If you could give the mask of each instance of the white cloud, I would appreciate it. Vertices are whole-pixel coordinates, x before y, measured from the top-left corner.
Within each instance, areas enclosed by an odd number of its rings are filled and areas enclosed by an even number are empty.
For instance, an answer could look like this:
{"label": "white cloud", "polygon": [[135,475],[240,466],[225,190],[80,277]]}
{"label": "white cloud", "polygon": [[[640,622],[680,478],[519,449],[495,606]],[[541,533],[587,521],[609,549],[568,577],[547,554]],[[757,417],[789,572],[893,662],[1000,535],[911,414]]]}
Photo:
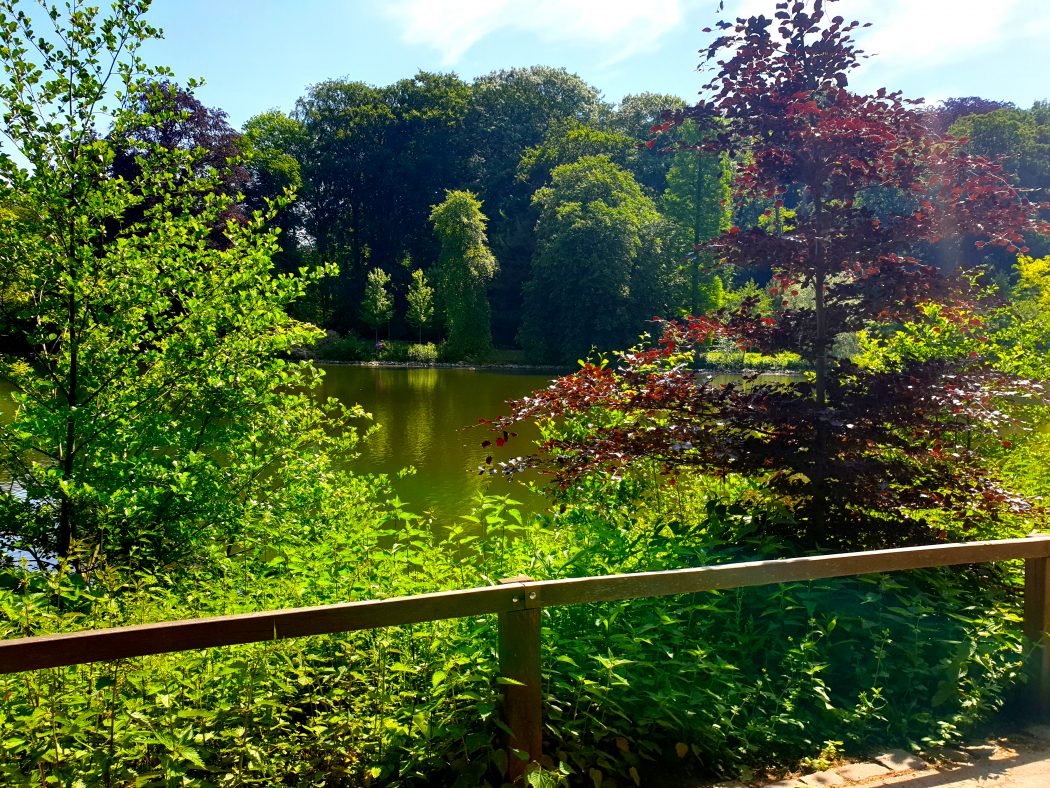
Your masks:
{"label": "white cloud", "polygon": [[[862,47],[895,68],[916,67],[934,67],[973,57],[975,53],[999,47],[1007,40],[1026,36],[1026,25],[1020,18],[1024,12],[1037,10],[1033,4],[1024,0],[928,0],[919,3],[912,0],[883,1],[878,7],[869,9],[873,4],[867,0],[843,3],[843,7],[857,5],[856,14],[871,17],[876,24],[861,39]],[[1048,7],[1039,1],[1045,11]]]}
{"label": "white cloud", "polygon": [[[918,64],[937,65],[968,58],[976,51],[994,48],[1007,41],[1032,38],[1050,33],[1050,0],[841,0],[824,4],[827,14],[873,23],[872,27],[858,32],[858,39],[866,51],[897,64]],[[727,4],[727,16],[746,16],[763,13],[769,16],[774,12],[775,0],[737,0]]]}
{"label": "white cloud", "polygon": [[[854,33],[858,46],[872,58],[863,61],[851,83],[860,90],[907,81],[922,81],[923,73],[957,67],[961,74],[971,73],[975,66],[994,70],[1012,49],[1022,44],[1050,37],[1050,0],[841,0],[824,5],[829,14],[871,23],[872,27],[859,29]],[[775,0],[734,0],[726,3],[727,16],[771,15],[775,9]],[[931,102],[942,97],[928,94],[925,99]],[[956,89],[940,84],[945,91]]]}
{"label": "white cloud", "polygon": [[532,34],[547,42],[597,45],[608,51],[607,62],[614,62],[653,47],[660,39],[684,20],[684,6],[691,0],[527,0],[395,0],[386,7],[386,14],[402,25],[404,41],[409,44],[434,48],[440,52],[445,66],[455,65],[474,44],[493,33],[503,30]]}

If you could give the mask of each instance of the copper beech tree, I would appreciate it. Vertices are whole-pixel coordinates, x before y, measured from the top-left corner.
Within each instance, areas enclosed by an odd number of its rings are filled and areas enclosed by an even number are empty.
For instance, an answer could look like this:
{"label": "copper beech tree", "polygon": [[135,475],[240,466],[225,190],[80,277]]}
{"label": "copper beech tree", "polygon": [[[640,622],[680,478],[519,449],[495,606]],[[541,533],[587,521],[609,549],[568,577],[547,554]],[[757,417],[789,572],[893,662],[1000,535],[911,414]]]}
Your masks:
{"label": "copper beech tree", "polygon": [[[851,38],[859,24],[828,13],[831,1],[777,2],[774,17],[758,16],[719,23],[719,33],[704,53],[717,70],[696,106],[667,114],[654,133],[691,119],[703,131],[703,150],[729,154],[736,163],[734,196],[767,200],[772,212],[786,205],[796,212],[791,225],[731,229],[706,244],[703,250],[740,269],[773,267],[770,291],[779,309],[764,317],[747,301],[736,311],[659,322],[659,342],[615,355],[615,363],[587,363],[581,370],[512,405],[512,414],[491,424],[503,444],[513,423],[526,419],[562,418],[571,422],[527,461],[554,471],[563,487],[594,471],[620,473],[643,458],[657,463],[672,479],[686,467],[708,474],[742,474],[760,478],[788,516],[765,522],[766,531],[803,544],[875,546],[930,541],[945,522],[965,528],[998,511],[1026,506],[983,471],[976,450],[982,433],[992,440],[1003,416],[996,405],[1028,385],[997,374],[977,355],[903,358],[891,371],[871,372],[831,353],[836,336],[863,329],[875,331],[919,317],[923,305],[935,300],[967,316],[967,330],[982,330],[965,271],[933,267],[919,256],[933,244],[965,236],[976,237],[978,249],[991,244],[1024,253],[1022,233],[1031,228],[1034,206],[1008,182],[997,163],[965,153],[959,140],[931,135],[914,103],[884,89],[866,96],[849,91],[848,78],[863,56]],[[695,356],[712,336],[731,336],[743,347],[767,353],[792,350],[806,358],[814,371],[805,382],[714,385],[696,369]]]}

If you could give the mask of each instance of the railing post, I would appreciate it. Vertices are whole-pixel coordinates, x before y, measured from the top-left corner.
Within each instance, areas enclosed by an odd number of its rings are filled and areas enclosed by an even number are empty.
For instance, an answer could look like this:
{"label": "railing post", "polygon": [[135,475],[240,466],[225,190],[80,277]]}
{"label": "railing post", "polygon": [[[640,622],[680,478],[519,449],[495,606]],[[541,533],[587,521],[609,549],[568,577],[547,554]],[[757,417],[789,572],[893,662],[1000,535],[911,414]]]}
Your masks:
{"label": "railing post", "polygon": [[[529,764],[540,761],[542,750],[542,706],[541,691],[539,591],[523,588],[521,597],[515,600],[523,605],[521,609],[498,613],[499,664],[501,676],[508,681],[504,686],[504,721],[510,731],[507,739],[508,761],[508,780],[515,784],[524,784],[523,777]],[[503,584],[528,583],[531,579],[526,577],[502,579]],[[514,751],[527,753],[527,760],[522,760]]]}
{"label": "railing post", "polygon": [[1050,629],[1050,558],[1027,558],[1025,562],[1024,617],[1024,634],[1036,647],[1029,660],[1029,711],[1042,722],[1050,722],[1050,638],[1047,633]]}

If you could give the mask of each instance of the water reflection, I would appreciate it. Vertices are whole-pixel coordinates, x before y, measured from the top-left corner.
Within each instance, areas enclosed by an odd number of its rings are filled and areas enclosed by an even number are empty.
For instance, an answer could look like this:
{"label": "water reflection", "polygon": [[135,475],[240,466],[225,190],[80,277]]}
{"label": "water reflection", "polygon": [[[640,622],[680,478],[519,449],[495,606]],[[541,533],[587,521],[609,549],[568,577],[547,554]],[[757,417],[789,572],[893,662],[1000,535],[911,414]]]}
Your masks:
{"label": "water reflection", "polygon": [[[348,404],[360,404],[381,427],[363,444],[361,455],[353,466],[356,470],[394,475],[411,465],[418,473],[393,482],[398,495],[416,512],[432,512],[439,521],[466,513],[478,491],[510,495],[533,509],[543,507],[544,498],[530,493],[521,485],[521,477],[507,478],[477,474],[489,451],[480,445],[490,435],[477,424],[479,418],[492,418],[506,413],[506,400],[517,399],[549,383],[553,375],[504,371],[449,368],[398,368],[326,365],[324,381],[319,394],[322,399],[332,397]],[[520,424],[518,441],[500,453],[497,460],[532,451],[539,434],[534,424]],[[0,418],[11,418],[14,405],[9,396],[11,389],[0,386]],[[712,385],[741,381],[738,375],[712,375]],[[10,484],[10,480],[0,477],[0,483]]]}
{"label": "water reflection", "polygon": [[[393,482],[399,495],[415,511],[430,511],[440,520],[467,512],[476,493],[508,494],[535,507],[543,505],[542,497],[529,494],[517,479],[509,480],[499,476],[479,475],[476,468],[483,463],[488,452],[479,445],[488,437],[484,429],[476,426],[479,418],[505,414],[507,400],[516,399],[548,384],[552,376],[501,371],[437,368],[398,369],[332,365],[324,367],[326,374],[320,396],[336,398],[348,404],[360,404],[381,427],[367,442],[354,467],[363,471],[395,474],[407,465],[415,467],[417,474]],[[533,425],[522,425],[515,454],[530,452],[538,433]]]}

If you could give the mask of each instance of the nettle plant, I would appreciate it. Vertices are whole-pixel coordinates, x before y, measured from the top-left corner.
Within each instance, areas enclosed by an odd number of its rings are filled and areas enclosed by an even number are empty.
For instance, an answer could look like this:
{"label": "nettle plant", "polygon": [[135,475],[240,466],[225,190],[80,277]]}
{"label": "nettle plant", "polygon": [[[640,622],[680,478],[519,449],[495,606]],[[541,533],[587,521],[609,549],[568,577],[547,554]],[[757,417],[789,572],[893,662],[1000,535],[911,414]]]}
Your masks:
{"label": "nettle plant", "polygon": [[[848,77],[863,56],[850,37],[860,24],[827,14],[823,0],[777,4],[775,14],[719,23],[720,34],[706,49],[706,60],[718,66],[699,105],[666,114],[656,133],[690,120],[700,128],[703,151],[729,154],[736,163],[734,198],[767,200],[774,210],[793,208],[792,223],[768,222],[747,230],[734,226],[702,247],[738,269],[773,268],[774,314],[761,315],[752,297],[732,311],[659,323],[659,341],[593,364],[514,404],[511,415],[493,424],[500,432],[522,419],[568,419],[532,461],[549,467],[564,486],[598,470],[618,474],[642,459],[654,461],[672,479],[683,467],[714,475],[741,474],[761,478],[784,516],[763,523],[769,533],[804,544],[870,546],[926,542],[949,523],[969,531],[1000,513],[1028,507],[987,473],[980,460],[981,441],[993,441],[1004,420],[1000,403],[1032,392],[1033,386],[995,372],[980,353],[937,359],[901,357],[893,369],[864,369],[831,353],[836,337],[863,329],[876,333],[921,317],[924,305],[938,301],[958,310],[980,310],[972,273],[935,266],[921,258],[935,244],[973,236],[978,248],[994,245],[1021,253],[1037,207],[1009,183],[996,163],[964,152],[961,140],[931,135],[919,113],[898,93],[857,94],[848,90]],[[810,363],[812,372],[804,382],[715,385],[695,370],[697,356],[711,337],[730,337],[743,348],[769,354],[794,350]]]}

